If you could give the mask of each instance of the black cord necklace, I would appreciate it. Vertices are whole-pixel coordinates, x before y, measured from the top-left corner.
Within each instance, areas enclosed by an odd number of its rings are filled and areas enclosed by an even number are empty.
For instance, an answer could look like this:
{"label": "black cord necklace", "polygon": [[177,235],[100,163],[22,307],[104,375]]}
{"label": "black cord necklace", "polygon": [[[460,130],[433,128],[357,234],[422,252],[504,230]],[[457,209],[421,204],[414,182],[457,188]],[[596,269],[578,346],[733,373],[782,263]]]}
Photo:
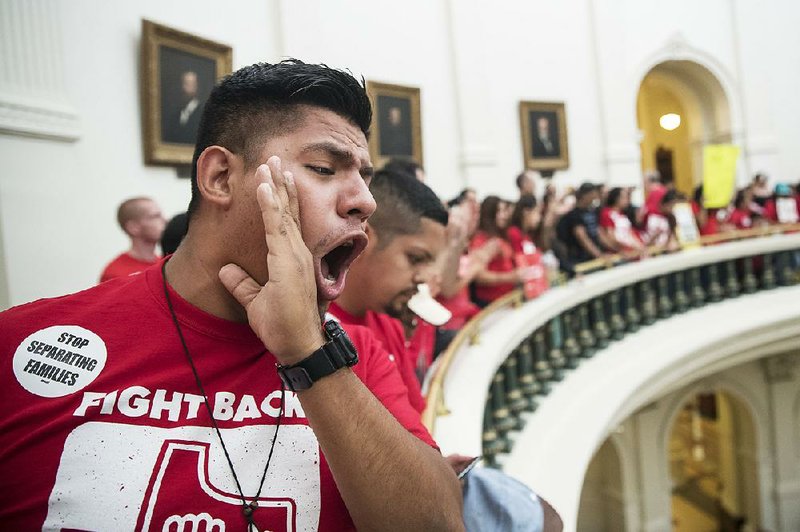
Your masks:
{"label": "black cord necklace", "polygon": [[[248,532],[252,532],[256,528],[253,515],[258,506],[257,500],[260,496],[270,464],[284,412],[285,398],[285,387],[281,384],[281,392],[280,407],[275,430],[271,443],[267,461],[256,493],[251,502],[247,502],[220,430],[212,412],[208,398],[189,350],[172,304],[168,289],[166,277],[166,260],[161,267],[165,299],[178,334],[185,354],[193,373],[197,385],[202,396],[213,427],[217,435],[237,488],[238,493],[242,503],[242,512],[248,524]],[[261,353],[263,355],[266,350]]]}

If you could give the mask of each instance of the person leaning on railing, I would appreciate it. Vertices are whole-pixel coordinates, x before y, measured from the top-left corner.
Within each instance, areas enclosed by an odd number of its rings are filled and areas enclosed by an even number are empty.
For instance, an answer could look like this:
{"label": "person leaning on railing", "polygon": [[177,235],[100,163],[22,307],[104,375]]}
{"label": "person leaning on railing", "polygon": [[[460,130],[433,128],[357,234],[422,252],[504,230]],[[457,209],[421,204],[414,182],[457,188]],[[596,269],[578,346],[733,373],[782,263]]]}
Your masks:
{"label": "person leaning on railing", "polygon": [[575,266],[580,263],[603,257],[606,253],[606,249],[601,241],[601,237],[598,231],[599,222],[596,209],[599,204],[599,189],[593,184],[588,182],[581,185],[575,193],[576,200],[575,207],[561,218],[556,227],[556,233],[557,241],[553,244],[562,269],[566,274],[571,276],[575,274]]}
{"label": "person leaning on railing", "polygon": [[599,232],[610,245],[615,252],[631,257],[646,256],[646,247],[633,227],[629,218],[624,214],[624,210],[630,205],[630,190],[617,187],[611,189],[606,198],[605,206],[601,208],[599,219]]}
{"label": "person leaning on railing", "polygon": [[[784,222],[793,223],[797,221],[797,214],[800,213],[800,194],[793,196],[790,186],[784,183],[780,183],[775,186],[774,195],[767,200],[763,208],[764,217],[771,223],[782,223]],[[785,209],[783,213],[779,212],[779,202],[788,202],[789,209]],[[794,210],[792,213],[791,204],[794,200]]]}
{"label": "person leaning on railing", "polygon": [[760,217],[753,212],[749,207],[752,200],[752,192],[749,188],[745,188],[738,191],[735,197],[731,210],[728,215],[726,222],[738,230],[745,229],[749,229],[753,227],[755,219]]}
{"label": "person leaning on railing", "polygon": [[682,199],[680,194],[674,190],[668,190],[663,196],[660,201],[658,211],[651,211],[647,213],[644,219],[644,227],[641,233],[641,238],[648,247],[654,247],[658,251],[665,251],[669,252],[679,250],[680,246],[675,231],[675,221],[672,212],[673,206]]}
{"label": "person leaning on railing", "polygon": [[481,271],[475,276],[474,299],[475,303],[483,307],[513,290],[524,280],[524,269],[517,268],[514,261],[514,251],[508,239],[507,230],[509,226],[511,214],[511,204],[496,196],[487,196],[481,205],[478,231],[470,243],[470,250],[479,249],[494,241],[499,248],[492,257],[485,270]]}

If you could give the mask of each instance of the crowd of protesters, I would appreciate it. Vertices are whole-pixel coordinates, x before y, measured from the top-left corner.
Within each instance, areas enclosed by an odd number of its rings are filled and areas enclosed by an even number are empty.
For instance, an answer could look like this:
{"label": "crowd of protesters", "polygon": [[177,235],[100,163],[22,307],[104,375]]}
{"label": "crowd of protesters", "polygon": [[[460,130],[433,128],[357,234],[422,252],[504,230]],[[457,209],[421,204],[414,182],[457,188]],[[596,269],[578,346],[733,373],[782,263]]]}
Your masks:
{"label": "crowd of protesters", "polygon": [[[467,203],[474,214],[474,232],[464,256],[470,264],[478,263],[484,266],[470,272],[472,303],[482,307],[522,284],[532,272],[530,266],[520,266],[519,255],[538,253],[547,266],[556,265],[568,277],[575,276],[577,265],[594,259],[637,260],[659,253],[676,251],[681,248],[677,227],[680,222],[676,206],[684,204],[690,214],[697,235],[705,236],[781,223],[797,223],[800,210],[800,185],[793,187],[783,182],[769,187],[767,176],[758,173],[750,184],[736,191],[727,206],[706,207],[702,185],[697,187],[692,197],[688,197],[653,171],[645,175],[641,205],[634,205],[631,199],[635,188],[608,187],[587,182],[559,193],[553,185],[542,180],[539,195],[534,194],[534,181],[542,179],[527,171],[516,179],[521,196],[514,202],[490,195],[478,204],[474,192],[468,189],[449,202],[450,206]],[[471,259],[482,258],[483,262]]]}

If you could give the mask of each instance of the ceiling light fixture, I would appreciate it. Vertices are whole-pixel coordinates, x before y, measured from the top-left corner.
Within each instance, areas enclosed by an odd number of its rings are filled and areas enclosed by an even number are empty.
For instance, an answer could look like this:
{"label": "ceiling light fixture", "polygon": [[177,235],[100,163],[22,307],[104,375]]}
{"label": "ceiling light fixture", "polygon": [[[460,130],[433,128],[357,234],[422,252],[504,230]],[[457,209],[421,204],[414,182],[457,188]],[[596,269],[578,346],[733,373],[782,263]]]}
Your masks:
{"label": "ceiling light fixture", "polygon": [[681,123],[681,119],[680,115],[673,113],[669,113],[661,116],[659,120],[659,123],[662,128],[668,131],[672,131],[679,127]]}

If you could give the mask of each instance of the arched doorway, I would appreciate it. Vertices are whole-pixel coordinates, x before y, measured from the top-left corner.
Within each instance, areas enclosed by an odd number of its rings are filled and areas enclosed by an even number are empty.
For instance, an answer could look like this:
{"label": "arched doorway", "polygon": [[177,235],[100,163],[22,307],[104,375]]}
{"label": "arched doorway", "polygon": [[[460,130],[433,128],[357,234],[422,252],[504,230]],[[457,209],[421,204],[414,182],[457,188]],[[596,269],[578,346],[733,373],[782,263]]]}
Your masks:
{"label": "arched doorway", "polygon": [[665,178],[671,178],[677,189],[690,197],[695,187],[702,182],[702,150],[704,145],[714,143],[727,143],[731,141],[731,122],[728,98],[718,79],[707,69],[696,62],[685,60],[669,60],[658,64],[649,71],[640,84],[637,100],[637,119],[641,137],[641,158],[643,171],[658,169]]}
{"label": "arched doorway", "polygon": [[747,406],[733,395],[723,392],[696,394],[688,398],[674,420],[669,441],[669,457],[672,486],[671,500],[673,532],[717,531],[726,532],[757,529],[760,524],[759,486],[756,453],[756,434],[752,416]]}
{"label": "arched doorway", "polygon": [[587,470],[582,488],[576,529],[582,532],[621,532],[625,530],[625,512],[624,495],[620,460],[616,449],[611,439],[607,439],[593,457]]}

